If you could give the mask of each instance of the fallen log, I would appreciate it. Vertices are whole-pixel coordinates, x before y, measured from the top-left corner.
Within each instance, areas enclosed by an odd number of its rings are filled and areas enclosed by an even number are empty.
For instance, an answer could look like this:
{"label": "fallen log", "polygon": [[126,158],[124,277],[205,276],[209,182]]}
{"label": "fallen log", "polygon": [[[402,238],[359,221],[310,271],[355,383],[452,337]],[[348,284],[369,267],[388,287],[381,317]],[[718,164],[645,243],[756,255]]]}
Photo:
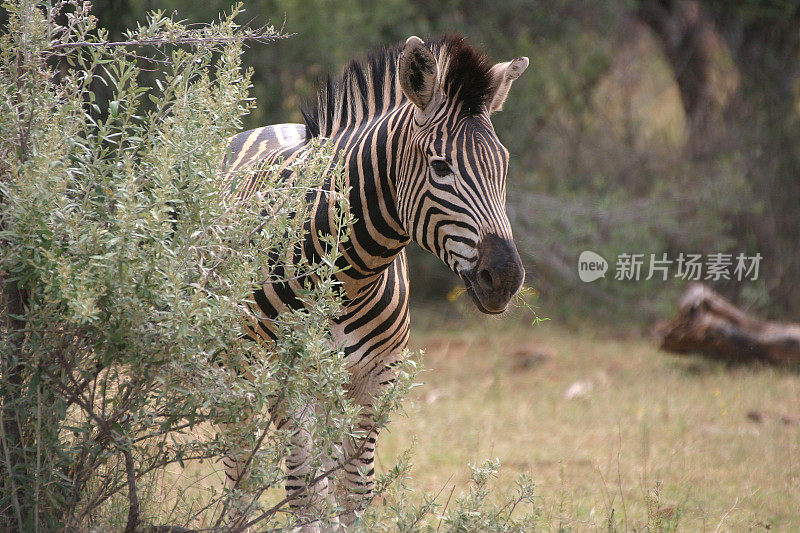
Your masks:
{"label": "fallen log", "polygon": [[779,323],[757,319],[739,309],[710,288],[700,283],[694,283],[688,286],[679,303],[677,317],[668,323],[655,328],[662,338],[661,349],[677,353],[698,352],[711,357],[737,362],[759,361],[781,366],[800,366],[800,325]]}

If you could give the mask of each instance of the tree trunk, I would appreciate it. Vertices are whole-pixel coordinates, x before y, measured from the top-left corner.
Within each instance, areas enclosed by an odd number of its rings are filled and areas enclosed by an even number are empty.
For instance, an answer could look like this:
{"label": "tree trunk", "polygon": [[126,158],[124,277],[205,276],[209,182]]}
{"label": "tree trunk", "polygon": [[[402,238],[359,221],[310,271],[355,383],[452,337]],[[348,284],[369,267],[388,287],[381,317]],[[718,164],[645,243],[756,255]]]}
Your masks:
{"label": "tree trunk", "polygon": [[746,177],[753,195],[752,203],[763,207],[749,208],[728,217],[738,248],[760,253],[766,258],[767,290],[778,311],[800,316],[800,208],[800,152],[797,141],[800,131],[800,118],[796,111],[797,84],[800,79],[800,2],[731,2],[719,0],[640,0],[635,13],[656,35],[672,68],[690,128],[689,155],[699,162],[718,157],[723,164],[735,164]]}
{"label": "tree trunk", "polygon": [[800,325],[779,323],[760,320],[743,312],[707,286],[694,282],[686,290],[679,303],[678,316],[668,323],[658,328],[662,338],[661,349],[677,353],[699,352],[708,356],[738,362],[751,362],[760,361],[781,366],[800,366]]}
{"label": "tree trunk", "polygon": [[667,0],[642,0],[636,15],[651,28],[661,43],[666,57],[672,68],[689,125],[691,140],[690,149],[695,157],[701,156],[709,149],[722,118],[723,98],[720,94],[718,64],[721,42],[711,19],[696,1],[690,0],[673,1]]}
{"label": "tree trunk", "polygon": [[19,394],[23,384],[23,369],[21,347],[24,340],[24,331],[25,322],[20,318],[24,316],[26,296],[19,288],[16,283],[7,281],[4,277],[4,273],[0,273],[0,301],[4,324],[2,330],[7,336],[5,353],[0,354],[0,413],[2,420],[2,438],[0,442],[0,460],[3,461],[7,477],[0,485],[6,490],[10,501],[0,512],[0,529],[8,527],[9,531],[15,529],[15,525],[21,529],[25,519],[22,501],[24,487],[20,481],[25,478],[19,475],[26,461],[22,431],[19,422],[19,415],[15,401]]}

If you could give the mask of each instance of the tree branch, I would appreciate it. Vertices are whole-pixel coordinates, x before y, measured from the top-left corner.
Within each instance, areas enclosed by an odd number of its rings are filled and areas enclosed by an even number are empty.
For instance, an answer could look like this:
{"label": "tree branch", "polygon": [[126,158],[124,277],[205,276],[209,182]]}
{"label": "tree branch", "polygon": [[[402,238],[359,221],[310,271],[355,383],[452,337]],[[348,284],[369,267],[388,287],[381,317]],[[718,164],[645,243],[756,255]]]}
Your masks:
{"label": "tree branch", "polygon": [[160,47],[168,45],[187,45],[220,44],[248,41],[255,41],[261,43],[267,43],[288,38],[295,34],[283,34],[276,32],[270,28],[260,28],[237,35],[229,36],[197,36],[175,37],[168,36],[126,40],[122,41],[82,41],[58,43],[52,43],[49,48],[52,51],[83,47],[92,48],[133,47],[151,46]]}

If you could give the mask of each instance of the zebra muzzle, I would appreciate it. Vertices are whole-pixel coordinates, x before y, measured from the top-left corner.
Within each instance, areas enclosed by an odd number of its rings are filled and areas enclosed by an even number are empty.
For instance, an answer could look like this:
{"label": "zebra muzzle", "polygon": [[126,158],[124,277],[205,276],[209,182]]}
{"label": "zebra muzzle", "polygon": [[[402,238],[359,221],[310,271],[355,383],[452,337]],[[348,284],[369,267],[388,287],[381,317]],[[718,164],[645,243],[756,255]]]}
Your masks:
{"label": "zebra muzzle", "polygon": [[478,245],[478,259],[475,267],[462,275],[467,291],[480,311],[489,314],[503,313],[507,308],[510,300],[521,289],[524,279],[524,269],[515,245],[512,240],[501,237],[495,234],[487,234]]}

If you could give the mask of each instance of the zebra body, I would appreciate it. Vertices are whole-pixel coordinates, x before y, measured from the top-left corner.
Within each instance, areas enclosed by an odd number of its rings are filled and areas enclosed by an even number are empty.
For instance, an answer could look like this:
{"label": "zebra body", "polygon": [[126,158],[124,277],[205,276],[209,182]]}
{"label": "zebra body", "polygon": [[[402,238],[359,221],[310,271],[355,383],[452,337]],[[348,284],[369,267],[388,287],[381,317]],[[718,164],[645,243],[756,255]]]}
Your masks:
{"label": "zebra body", "polygon": [[[282,162],[288,170],[294,159],[302,156],[311,137],[328,137],[336,154],[340,153],[353,221],[347,242],[342,244],[342,266],[349,267],[336,275],[344,290],[344,313],[330,326],[334,342],[344,350],[350,376],[349,394],[362,408],[361,426],[368,434],[357,458],[345,465],[339,489],[348,512],[342,520],[349,525],[369,499],[373,482],[373,459],[377,433],[372,429],[373,399],[394,377],[394,367],[406,346],[409,334],[408,279],[404,247],[412,240],[439,257],[463,279],[478,309],[488,313],[501,313],[522,284],[524,274],[505,212],[505,183],[509,152],[498,142],[489,114],[501,108],[509,87],[528,65],[527,57],[492,66],[483,54],[470,47],[461,36],[445,36],[441,41],[427,45],[413,36],[401,47],[368,57],[366,65],[353,61],[336,82],[330,80],[321,88],[316,108],[304,112],[306,124],[283,124],[255,129],[233,137],[225,164],[233,172],[257,161]],[[247,330],[250,337],[275,337],[269,318],[299,303],[296,294],[302,282],[267,283],[254,297],[265,320]],[[287,460],[288,492],[309,488],[305,506],[328,494],[327,479],[307,488],[309,451],[306,446],[308,431],[303,420],[294,420],[295,449]],[[308,200],[313,206],[301,254],[311,260],[322,255],[323,246],[316,235],[331,232],[331,204],[321,190]],[[233,186],[224,182],[227,193],[246,197],[259,191],[257,175]],[[235,464],[229,466],[229,480],[234,484],[241,473]],[[329,180],[322,187],[332,192],[336,184]],[[357,451],[345,443],[344,455]]]}

